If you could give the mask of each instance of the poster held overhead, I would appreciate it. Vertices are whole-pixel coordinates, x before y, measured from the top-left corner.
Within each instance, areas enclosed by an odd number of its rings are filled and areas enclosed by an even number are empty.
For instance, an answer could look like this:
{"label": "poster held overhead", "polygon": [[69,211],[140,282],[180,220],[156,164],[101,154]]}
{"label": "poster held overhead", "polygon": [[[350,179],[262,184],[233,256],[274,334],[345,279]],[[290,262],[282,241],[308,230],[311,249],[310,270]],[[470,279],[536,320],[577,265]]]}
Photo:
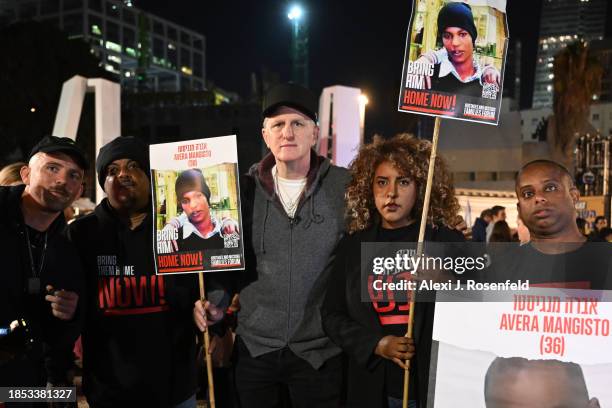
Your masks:
{"label": "poster held overhead", "polygon": [[508,41],[505,0],[476,0],[461,2],[442,0],[416,0],[413,4],[412,14],[407,36],[398,107],[399,111],[498,125],[502,96],[502,89]]}

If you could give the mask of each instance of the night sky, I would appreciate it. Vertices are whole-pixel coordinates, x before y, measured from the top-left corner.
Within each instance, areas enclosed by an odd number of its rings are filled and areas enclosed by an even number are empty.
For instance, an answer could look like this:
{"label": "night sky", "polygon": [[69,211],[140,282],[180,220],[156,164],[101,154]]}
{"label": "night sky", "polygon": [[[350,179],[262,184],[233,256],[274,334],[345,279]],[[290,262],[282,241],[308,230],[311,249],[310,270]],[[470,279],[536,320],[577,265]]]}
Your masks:
{"label": "night sky", "polygon": [[[310,37],[310,88],[318,94],[324,86],[341,85],[358,87],[368,95],[370,102],[366,111],[366,135],[377,133],[392,135],[407,126],[407,114],[396,112],[406,36],[412,5],[411,1],[361,1],[311,0],[300,2],[307,11]],[[278,73],[282,81],[290,80],[290,55],[291,23],[286,17],[291,2],[276,0],[222,2],[206,0],[141,0],[135,2],[135,6],[206,35],[206,57],[207,80],[225,89],[247,97],[250,93],[250,73],[265,70]],[[507,7],[508,20],[511,41],[520,38],[523,48],[521,106],[529,107],[534,73],[541,0],[524,1],[510,0]]]}

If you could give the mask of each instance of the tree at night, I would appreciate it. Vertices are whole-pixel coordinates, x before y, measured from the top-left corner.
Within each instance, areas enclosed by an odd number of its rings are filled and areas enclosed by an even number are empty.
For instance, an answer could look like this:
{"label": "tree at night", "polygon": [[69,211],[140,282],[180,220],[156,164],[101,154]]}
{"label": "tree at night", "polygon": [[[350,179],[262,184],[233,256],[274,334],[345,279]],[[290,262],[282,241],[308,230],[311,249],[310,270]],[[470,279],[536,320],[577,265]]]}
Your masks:
{"label": "tree at night", "polygon": [[586,43],[581,40],[568,45],[555,56],[553,69],[554,77],[553,84],[554,88],[553,105],[554,116],[550,119],[549,144],[551,149],[552,157],[562,162],[569,168],[573,168],[573,153],[577,138],[588,126],[588,116],[593,97],[600,89],[603,70],[597,59],[592,56]]}

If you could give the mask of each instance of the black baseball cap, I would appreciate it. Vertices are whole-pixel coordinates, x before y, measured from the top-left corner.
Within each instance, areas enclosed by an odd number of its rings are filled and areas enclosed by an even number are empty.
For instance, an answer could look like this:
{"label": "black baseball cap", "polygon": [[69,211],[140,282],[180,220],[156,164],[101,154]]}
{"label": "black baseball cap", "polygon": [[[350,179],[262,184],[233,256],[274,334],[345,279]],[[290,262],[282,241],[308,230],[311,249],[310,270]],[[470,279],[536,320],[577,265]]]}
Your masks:
{"label": "black baseball cap", "polygon": [[45,153],[62,152],[68,155],[76,162],[78,166],[85,170],[88,168],[88,164],[83,153],[76,145],[75,141],[67,137],[45,136],[32,149],[28,158],[28,161],[36,154],[40,152]]}
{"label": "black baseball cap", "polygon": [[280,106],[286,106],[297,110],[316,122],[317,120],[318,102],[315,95],[307,89],[299,85],[287,83],[275,86],[266,93],[263,100],[262,113],[264,118],[270,117]]}

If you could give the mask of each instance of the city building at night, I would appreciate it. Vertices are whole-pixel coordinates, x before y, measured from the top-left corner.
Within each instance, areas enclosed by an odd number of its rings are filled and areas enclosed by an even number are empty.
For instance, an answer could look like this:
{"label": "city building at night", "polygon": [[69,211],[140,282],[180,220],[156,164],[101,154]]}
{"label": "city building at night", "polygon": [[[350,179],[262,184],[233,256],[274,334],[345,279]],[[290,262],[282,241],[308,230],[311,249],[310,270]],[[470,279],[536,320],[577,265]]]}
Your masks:
{"label": "city building at night", "polygon": [[540,29],[532,104],[532,108],[553,107],[553,68],[554,56],[569,43],[580,40],[589,41],[602,39],[605,34],[607,0],[544,0],[542,4],[542,9],[540,21]]}
{"label": "city building at night", "polygon": [[113,73],[124,90],[167,91],[171,92],[204,90],[206,85],[205,64],[205,36],[180,25],[145,12],[133,6],[132,1],[94,0],[5,0],[0,3],[0,9],[3,23],[32,20],[49,23],[61,29],[72,39],[81,39],[90,44],[91,52],[97,56],[106,70]]}

